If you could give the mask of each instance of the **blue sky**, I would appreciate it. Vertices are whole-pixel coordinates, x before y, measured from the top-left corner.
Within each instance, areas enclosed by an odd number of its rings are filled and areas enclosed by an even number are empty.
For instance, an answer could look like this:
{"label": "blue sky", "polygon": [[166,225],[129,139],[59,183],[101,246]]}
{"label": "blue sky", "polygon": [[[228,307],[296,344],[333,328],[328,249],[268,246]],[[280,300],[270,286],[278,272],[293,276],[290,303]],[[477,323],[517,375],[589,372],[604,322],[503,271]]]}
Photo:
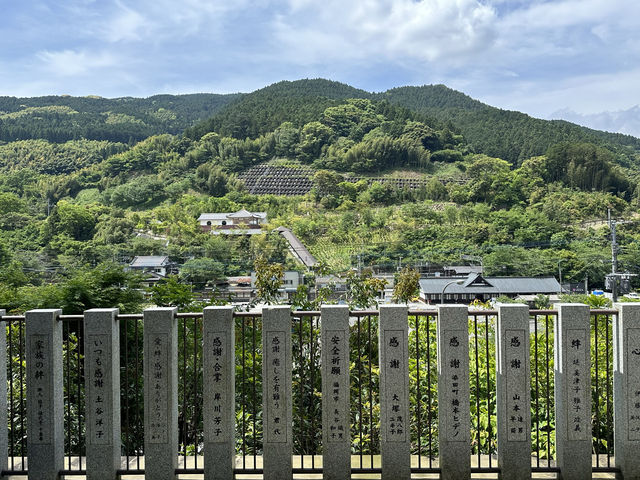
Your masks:
{"label": "blue sky", "polygon": [[341,81],[373,92],[398,86],[442,83],[498,107],[520,110],[543,118],[565,107],[583,114],[627,109],[640,103],[640,3],[636,0],[286,0],[0,0],[0,95],[29,96],[56,94],[117,96],[147,96],[159,93],[248,92],[283,79],[322,77]]}

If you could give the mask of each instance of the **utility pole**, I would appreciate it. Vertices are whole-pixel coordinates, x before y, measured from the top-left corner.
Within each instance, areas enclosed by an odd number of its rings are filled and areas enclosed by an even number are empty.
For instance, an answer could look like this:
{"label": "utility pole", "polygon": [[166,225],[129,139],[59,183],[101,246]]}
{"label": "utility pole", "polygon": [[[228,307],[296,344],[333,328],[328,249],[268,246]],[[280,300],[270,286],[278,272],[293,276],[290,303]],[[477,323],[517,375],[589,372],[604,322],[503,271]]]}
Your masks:
{"label": "utility pole", "polygon": [[611,231],[611,244],[612,258],[611,277],[611,281],[612,301],[615,302],[617,301],[617,296],[618,292],[617,285],[617,259],[618,247],[616,237],[616,221],[611,219],[611,211],[612,210],[608,209],[608,220]]}
{"label": "utility pole", "polygon": [[559,275],[560,293],[563,293],[562,280],[562,278],[561,263],[566,260],[562,259],[559,259],[557,263]]}

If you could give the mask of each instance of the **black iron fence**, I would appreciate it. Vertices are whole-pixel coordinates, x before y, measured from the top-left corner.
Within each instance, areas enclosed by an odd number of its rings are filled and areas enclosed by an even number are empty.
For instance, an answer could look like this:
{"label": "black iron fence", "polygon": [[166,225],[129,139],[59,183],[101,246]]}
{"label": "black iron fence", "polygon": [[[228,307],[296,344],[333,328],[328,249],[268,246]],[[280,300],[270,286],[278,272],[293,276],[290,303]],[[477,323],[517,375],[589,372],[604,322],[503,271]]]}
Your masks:
{"label": "black iron fence", "polygon": [[[377,479],[381,471],[379,457],[379,416],[378,311],[353,311],[350,318],[351,425],[352,454],[358,458],[352,474],[368,474]],[[293,341],[294,474],[321,473],[322,431],[320,356],[320,312],[292,312],[291,332]],[[438,429],[436,331],[437,311],[411,311],[408,315],[412,474],[438,474]],[[471,472],[492,473],[500,471],[496,461],[497,445],[495,344],[496,311],[469,311],[471,419],[472,452],[475,459]],[[239,459],[237,474],[262,474],[262,373],[261,315],[236,312],[236,448]],[[203,473],[202,348],[202,313],[180,313],[179,317],[179,454],[181,459],[177,474]],[[532,442],[533,473],[555,472],[555,438],[553,358],[553,324],[557,311],[530,311]],[[144,473],[142,315],[120,315],[122,455],[125,463],[119,473],[124,476]],[[613,457],[613,350],[611,345],[614,310],[591,310],[591,361],[593,449],[597,472],[616,472]],[[83,315],[63,315],[64,357],[65,463],[63,474],[72,476],[85,474],[84,376],[83,357]],[[25,335],[24,316],[4,316],[7,322],[9,463],[8,476],[28,473],[26,442]]]}

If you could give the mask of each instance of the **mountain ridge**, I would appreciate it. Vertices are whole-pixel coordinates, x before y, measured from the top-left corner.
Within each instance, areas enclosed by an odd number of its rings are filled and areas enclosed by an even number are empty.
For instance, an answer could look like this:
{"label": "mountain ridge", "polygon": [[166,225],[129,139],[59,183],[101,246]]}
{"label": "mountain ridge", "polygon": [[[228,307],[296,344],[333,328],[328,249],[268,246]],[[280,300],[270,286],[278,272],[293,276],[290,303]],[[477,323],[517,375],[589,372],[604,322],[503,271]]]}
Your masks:
{"label": "mountain ridge", "polygon": [[[521,112],[505,110],[485,104],[463,93],[441,84],[397,87],[378,93],[369,92],[343,83],[321,78],[277,82],[249,93],[215,94],[156,95],[143,99],[132,97],[117,98],[53,96],[24,98],[0,97],[0,140],[7,141],[43,138],[57,143],[77,139],[104,140],[131,144],[153,135],[164,133],[176,135],[183,133],[191,139],[198,139],[210,131],[240,139],[254,138],[272,131],[287,121],[298,127],[318,118],[326,108],[337,105],[349,98],[364,98],[405,108],[406,114],[439,129],[446,127],[454,133],[462,135],[471,150],[506,160],[513,165],[520,165],[525,159],[544,154],[553,145],[564,142],[590,142],[630,157],[640,152],[640,139],[632,136],[595,130],[563,120],[546,120],[533,117]],[[62,106],[73,110],[61,111]],[[68,118],[75,115],[72,123]]]}

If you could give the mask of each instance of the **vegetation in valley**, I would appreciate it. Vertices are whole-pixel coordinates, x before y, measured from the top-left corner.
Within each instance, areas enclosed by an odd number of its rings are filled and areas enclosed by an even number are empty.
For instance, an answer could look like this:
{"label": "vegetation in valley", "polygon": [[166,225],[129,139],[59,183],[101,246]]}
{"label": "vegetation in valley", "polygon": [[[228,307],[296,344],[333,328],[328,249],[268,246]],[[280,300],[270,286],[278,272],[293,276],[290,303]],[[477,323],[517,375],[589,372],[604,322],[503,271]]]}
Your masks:
{"label": "vegetation in valley", "polygon": [[[549,122],[490,107],[443,86],[407,87],[374,94],[323,79],[279,83],[246,95],[157,96],[146,99],[116,99],[57,97],[29,99],[0,98],[0,306],[15,314],[34,308],[61,308],[68,315],[97,307],[119,307],[122,313],[139,312],[148,304],[194,309],[225,301],[214,293],[218,281],[257,270],[261,301],[273,303],[284,269],[300,269],[273,228],[288,226],[320,262],[313,275],[343,274],[347,281],[346,303],[355,308],[370,308],[383,284],[371,271],[396,272],[395,299],[406,303],[416,297],[417,271],[433,265],[458,264],[464,254],[480,257],[487,275],[556,275],[561,268],[564,281],[601,286],[610,267],[610,230],[602,220],[609,208],[615,217],[630,219],[618,228],[619,271],[637,272],[640,266],[640,225],[637,220],[640,139],[594,131],[563,122]],[[352,416],[353,429],[365,425],[353,448],[376,453],[378,409],[376,316],[366,315],[350,328],[370,334],[365,345],[351,345],[352,369],[373,372],[352,385],[353,395],[362,395],[364,417]],[[313,190],[304,196],[250,195],[237,175],[263,162],[313,169]],[[435,396],[435,329],[433,317],[411,317],[414,326],[409,336],[412,404]],[[217,236],[201,232],[196,219],[202,212],[231,212],[243,209],[268,213],[269,223],[261,236]],[[482,424],[473,448],[492,453],[496,440],[483,435],[494,428],[494,400],[489,398],[492,381],[484,368],[471,367],[474,403],[473,414]],[[295,418],[315,418],[319,412],[318,385],[305,380],[319,368],[318,358],[303,357],[294,373]],[[123,268],[136,255],[166,255],[181,268],[179,274],[143,290],[144,277]],[[238,351],[248,372],[261,362],[259,320],[243,316],[246,352]],[[302,320],[293,328],[296,353],[308,348],[318,354],[319,326]],[[477,351],[482,366],[494,360],[489,316],[479,328]],[[181,353],[180,361],[194,385],[181,384],[180,397],[197,398],[203,381],[194,364]],[[293,298],[294,309],[316,310],[328,292],[321,290],[310,300],[311,285],[303,285]],[[435,432],[436,404],[432,401],[421,410],[423,431],[411,431],[413,444]],[[191,319],[180,332],[180,351],[199,352],[197,320]],[[307,442],[295,448],[313,453],[320,431],[296,422],[295,433]],[[261,419],[246,415],[248,452],[261,450],[252,435],[261,433]],[[419,188],[398,187],[372,178],[419,178]],[[133,351],[139,347],[133,321],[126,324],[122,339]],[[138,424],[126,440],[125,448],[133,453],[143,442]],[[541,411],[534,417],[546,434],[555,428],[553,416]],[[541,351],[548,348],[548,317],[535,336]],[[260,405],[260,374],[244,382],[256,381],[249,403]],[[548,435],[535,433],[534,443],[554,455]],[[193,406],[182,413],[200,423],[202,413]],[[601,411],[597,428],[606,438],[606,412]],[[594,317],[601,336],[606,329],[603,316]],[[541,403],[554,393],[544,388],[537,392]],[[541,357],[531,368],[549,372]],[[429,368],[414,361],[419,349]],[[70,346],[77,349],[75,332],[69,331]],[[10,333],[17,338],[19,327],[12,325]],[[539,305],[546,308],[548,299],[539,297]]]}
{"label": "vegetation in valley", "polygon": [[[287,253],[285,243],[277,233],[246,237],[202,234],[195,220],[202,212],[267,211],[270,228],[290,227],[330,273],[342,273],[357,265],[393,272],[400,263],[420,269],[433,264],[459,263],[462,255],[482,256],[485,272],[491,275],[555,275],[561,267],[565,281],[602,285],[605,273],[610,270],[607,226],[597,222],[610,208],[614,216],[634,218],[639,199],[637,139],[587,130],[574,125],[538,120],[491,108],[443,86],[410,87],[374,94],[323,79],[281,82],[249,94],[168,96],[133,99],[46,97],[31,99],[1,98],[0,137],[13,140],[0,145],[0,292],[11,311],[64,302],[64,288],[96,269],[121,269],[135,255],[163,254],[182,267],[177,283],[190,284],[196,293],[229,275],[248,274],[258,257],[289,269],[300,268]],[[314,188],[301,197],[247,194],[237,175],[264,162],[312,168]],[[636,222],[619,226],[620,270],[637,271],[640,231]],[[118,138],[119,120],[156,126],[139,137]],[[384,178],[418,178],[418,188],[399,187]],[[67,313],[102,302],[87,295],[86,300],[65,306]],[[82,115],[93,115],[103,126],[92,136],[81,130],[92,124]],[[461,114],[472,115],[489,110],[491,121],[461,120]],[[31,132],[23,138],[8,133],[17,125]],[[516,152],[498,144],[504,137],[519,147]],[[42,133],[57,128],[73,135],[60,137]],[[480,144],[466,123],[483,132]],[[118,302],[132,312],[144,305]],[[126,281],[113,275],[112,282]]]}

